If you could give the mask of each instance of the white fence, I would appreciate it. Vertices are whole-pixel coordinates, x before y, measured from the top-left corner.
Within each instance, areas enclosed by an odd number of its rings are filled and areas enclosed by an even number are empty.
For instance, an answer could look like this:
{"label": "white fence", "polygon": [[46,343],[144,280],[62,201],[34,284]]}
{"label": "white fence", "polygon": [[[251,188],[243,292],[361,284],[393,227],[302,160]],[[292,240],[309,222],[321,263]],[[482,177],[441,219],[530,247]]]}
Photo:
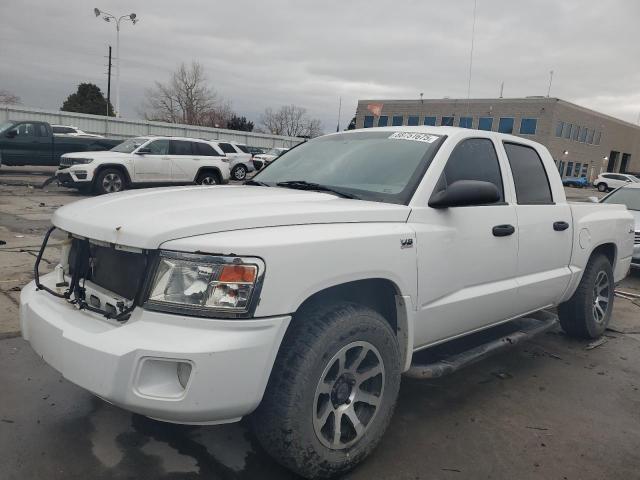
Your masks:
{"label": "white fence", "polygon": [[223,139],[229,141],[234,141],[256,147],[292,147],[304,140],[300,138],[204,127],[139,120],[118,118],[69,112],[44,110],[16,105],[0,105],[0,123],[10,120],[25,120],[44,121],[53,124],[72,125],[88,133],[94,133],[113,138],[125,138],[144,135],[175,136],[209,139]]}

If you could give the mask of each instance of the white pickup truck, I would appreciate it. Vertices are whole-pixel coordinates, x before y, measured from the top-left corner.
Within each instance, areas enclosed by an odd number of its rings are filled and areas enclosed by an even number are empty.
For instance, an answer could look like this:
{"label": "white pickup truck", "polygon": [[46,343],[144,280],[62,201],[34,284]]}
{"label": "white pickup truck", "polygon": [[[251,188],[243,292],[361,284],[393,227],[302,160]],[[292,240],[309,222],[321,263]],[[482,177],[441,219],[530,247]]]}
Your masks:
{"label": "white pickup truck", "polygon": [[428,371],[412,362],[424,349],[501,324],[516,322],[555,305],[566,334],[588,338],[600,337],[610,319],[615,285],[628,273],[634,242],[634,220],[624,206],[608,204],[568,204],[554,161],[544,146],[515,136],[447,127],[395,127],[352,131],[324,136],[300,145],[242,186],[182,187],[132,191],[79,201],[56,210],[41,255],[54,228],[63,253],[55,272],[37,277],[21,291],[21,331],[36,352],[70,381],[123,408],[163,421],[190,424],[231,423],[252,413],[254,429],[265,449],[283,465],[309,478],[326,477],[348,470],[371,453],[391,420],[403,371],[416,377]]}

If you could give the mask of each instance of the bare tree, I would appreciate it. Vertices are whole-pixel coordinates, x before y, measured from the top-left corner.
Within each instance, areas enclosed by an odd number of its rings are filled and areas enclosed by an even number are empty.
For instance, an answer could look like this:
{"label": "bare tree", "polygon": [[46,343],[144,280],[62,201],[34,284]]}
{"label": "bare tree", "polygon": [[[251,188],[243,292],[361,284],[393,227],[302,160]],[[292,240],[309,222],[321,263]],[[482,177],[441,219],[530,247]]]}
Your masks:
{"label": "bare tree", "polygon": [[7,90],[1,89],[0,90],[0,104],[21,104],[21,100],[20,97]]}
{"label": "bare tree", "polygon": [[305,108],[291,104],[283,107],[276,111],[268,107],[261,116],[260,121],[263,130],[271,134],[288,136],[305,137],[313,137],[323,134],[320,120],[309,117]]}
{"label": "bare tree", "polygon": [[173,123],[208,126],[226,125],[226,121],[232,116],[231,106],[229,102],[219,97],[215,91],[208,85],[208,81],[202,65],[193,60],[190,65],[181,64],[166,84],[156,81],[154,86],[145,92],[146,99],[143,105],[143,112],[146,119],[163,121]]}

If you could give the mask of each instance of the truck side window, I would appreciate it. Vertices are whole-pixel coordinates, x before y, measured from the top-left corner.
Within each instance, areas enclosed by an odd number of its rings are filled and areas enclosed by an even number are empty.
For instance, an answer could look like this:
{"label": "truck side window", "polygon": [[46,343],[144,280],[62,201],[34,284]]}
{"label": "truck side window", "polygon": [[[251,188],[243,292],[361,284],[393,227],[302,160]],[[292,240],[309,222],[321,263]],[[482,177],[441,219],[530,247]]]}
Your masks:
{"label": "truck side window", "polygon": [[544,166],[540,157],[534,148],[520,144],[505,142],[504,145],[511,168],[515,185],[517,201],[518,204],[553,204],[549,181]]}
{"label": "truck side window", "polygon": [[19,125],[16,129],[18,133],[18,136],[24,137],[27,136],[34,136],[35,134],[35,128],[34,124],[30,123],[23,123]]}
{"label": "truck side window", "polygon": [[156,140],[147,145],[150,151],[150,154],[155,155],[167,155],[169,152],[169,140]]}
{"label": "truck side window", "polygon": [[460,180],[476,180],[489,182],[495,184],[500,194],[500,202],[504,202],[504,191],[500,167],[495,148],[491,140],[482,138],[474,138],[461,141],[454,149],[449,158],[436,187],[435,191],[440,191],[445,189],[454,182]]}

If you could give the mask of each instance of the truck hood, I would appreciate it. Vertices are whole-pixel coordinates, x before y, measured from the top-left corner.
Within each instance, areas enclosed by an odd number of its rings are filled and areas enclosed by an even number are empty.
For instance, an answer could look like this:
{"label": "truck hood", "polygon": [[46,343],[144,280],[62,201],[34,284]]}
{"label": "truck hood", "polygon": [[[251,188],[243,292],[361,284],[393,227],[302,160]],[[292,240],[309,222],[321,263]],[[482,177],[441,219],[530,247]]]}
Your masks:
{"label": "truck hood", "polygon": [[[53,224],[60,229],[85,237],[121,245],[147,249],[156,249],[166,241],[199,235],[235,230],[277,226],[309,224],[369,222],[406,222],[410,211],[409,206],[339,198],[333,194],[272,187],[252,186],[188,186],[137,190],[105,195],[75,202],[57,210],[52,219]],[[260,232],[255,232],[257,242]]]}

